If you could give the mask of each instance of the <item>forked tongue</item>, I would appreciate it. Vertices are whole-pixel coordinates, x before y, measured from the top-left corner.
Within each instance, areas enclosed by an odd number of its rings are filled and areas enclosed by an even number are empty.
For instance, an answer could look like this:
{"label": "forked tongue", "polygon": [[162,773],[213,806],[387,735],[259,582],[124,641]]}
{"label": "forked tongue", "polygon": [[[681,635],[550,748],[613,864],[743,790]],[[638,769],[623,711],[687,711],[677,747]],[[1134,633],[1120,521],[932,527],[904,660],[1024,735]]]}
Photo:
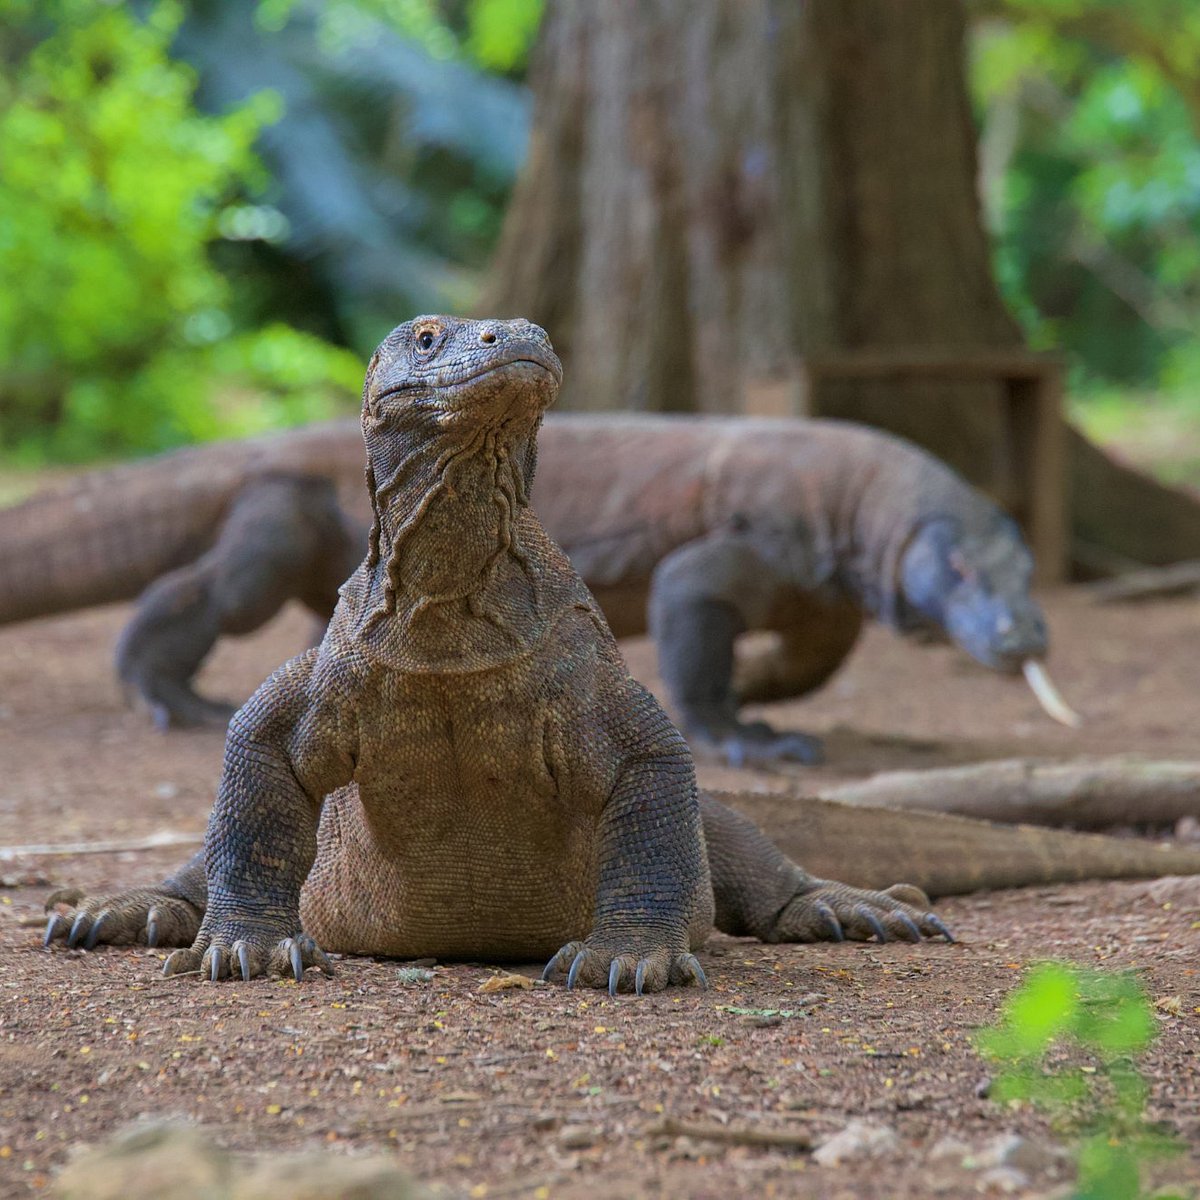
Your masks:
{"label": "forked tongue", "polygon": [[1068,727],[1079,728],[1083,723],[1082,717],[1069,707],[1053,683],[1041,662],[1033,659],[1026,659],[1022,666],[1024,676],[1043,710],[1053,719]]}

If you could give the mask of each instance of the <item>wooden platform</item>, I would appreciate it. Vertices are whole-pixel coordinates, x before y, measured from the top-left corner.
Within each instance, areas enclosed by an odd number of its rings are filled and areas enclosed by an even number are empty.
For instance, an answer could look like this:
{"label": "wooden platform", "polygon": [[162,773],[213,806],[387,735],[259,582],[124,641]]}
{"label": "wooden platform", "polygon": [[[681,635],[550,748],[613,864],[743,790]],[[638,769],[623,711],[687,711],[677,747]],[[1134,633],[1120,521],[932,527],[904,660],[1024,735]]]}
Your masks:
{"label": "wooden platform", "polygon": [[1035,554],[1039,583],[1057,583],[1066,578],[1069,566],[1069,515],[1067,511],[1066,442],[1063,412],[1063,364],[1057,356],[1023,351],[971,351],[930,349],[843,352],[815,355],[803,361],[803,411],[810,416],[831,415],[821,409],[825,383],[850,380],[895,381],[909,383],[938,380],[997,381],[1002,385],[1013,475],[1010,487],[994,496],[1020,523]]}

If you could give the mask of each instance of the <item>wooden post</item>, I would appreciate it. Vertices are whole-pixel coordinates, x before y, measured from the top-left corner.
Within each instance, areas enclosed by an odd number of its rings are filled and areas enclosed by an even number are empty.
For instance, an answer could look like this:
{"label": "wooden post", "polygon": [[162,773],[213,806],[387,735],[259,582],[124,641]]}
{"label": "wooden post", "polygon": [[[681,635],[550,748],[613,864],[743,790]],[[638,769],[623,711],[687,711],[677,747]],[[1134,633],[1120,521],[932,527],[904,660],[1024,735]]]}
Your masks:
{"label": "wooden post", "polygon": [[974,381],[994,379],[1004,386],[1005,422],[1012,473],[1010,480],[998,480],[986,491],[1020,523],[1035,555],[1038,582],[1054,584],[1067,578],[1069,554],[1066,465],[1066,430],[1063,417],[1062,363],[1057,357],[1024,351],[975,351],[921,348],[906,350],[869,350],[812,356],[804,362],[806,415],[822,417],[823,384],[838,380],[858,379],[912,381],[949,379]]}

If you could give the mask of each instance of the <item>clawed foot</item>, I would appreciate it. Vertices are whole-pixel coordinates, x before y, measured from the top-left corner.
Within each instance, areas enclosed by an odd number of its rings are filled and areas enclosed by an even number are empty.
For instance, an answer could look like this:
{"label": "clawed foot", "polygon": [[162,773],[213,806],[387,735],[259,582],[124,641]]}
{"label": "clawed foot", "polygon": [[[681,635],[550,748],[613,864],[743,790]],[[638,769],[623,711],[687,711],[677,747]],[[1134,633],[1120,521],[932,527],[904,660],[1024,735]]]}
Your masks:
{"label": "clawed foot", "polygon": [[226,728],[237,709],[235,704],[208,700],[189,692],[190,703],[168,703],[161,700],[147,700],[146,706],[156,730],[162,734],[174,729],[199,728]]}
{"label": "clawed foot", "polygon": [[737,723],[726,733],[713,734],[689,733],[689,739],[696,750],[723,758],[732,767],[763,767],[787,761],[816,766],[825,760],[820,739],[796,731],[779,732],[765,722]]}
{"label": "clawed foot", "polygon": [[[43,943],[48,947],[57,940],[65,940],[67,947],[91,950],[101,943],[117,945],[145,944],[151,947],[162,945],[186,945],[193,941],[200,927],[202,914],[196,906],[185,900],[154,889],[137,889],[109,896],[88,898],[80,889],[62,889],[51,894],[45,903],[49,915]],[[58,905],[70,906],[74,911],[67,913],[58,911]]]}
{"label": "clawed foot", "polygon": [[214,931],[202,928],[193,945],[173,952],[164,963],[163,972],[167,976],[198,972],[202,978],[214,982],[233,977],[246,981],[259,976],[291,976],[298,982],[302,980],[307,967],[315,967],[330,977],[335,973],[333,964],[325,953],[309,935],[299,931],[280,937],[278,931],[257,929],[247,924],[230,922]]}
{"label": "clawed foot", "polygon": [[621,953],[605,946],[599,940],[571,941],[560,949],[545,967],[542,977],[546,982],[566,973],[566,987],[571,990],[577,985],[594,988],[606,988],[614,998],[620,990],[633,991],[639,996],[648,991],[660,991],[669,984],[707,986],[706,976],[696,957],[690,953],[674,953],[662,947],[641,953],[635,950]]}
{"label": "clawed foot", "polygon": [[927,937],[939,936],[952,943],[954,939],[945,924],[929,910],[929,900],[921,890],[906,884],[899,884],[882,891],[863,890],[832,881],[812,881],[813,885],[795,896],[780,912],[773,927],[764,940],[772,942],[795,942],[865,940],[918,942]]}
{"label": "clawed foot", "polygon": [[175,729],[196,728],[225,728],[237,709],[236,705],[223,701],[206,699],[186,686],[174,683],[164,684],[157,681],[146,686],[134,681],[126,681],[124,688],[126,700],[132,706],[147,712],[156,730],[162,733]]}

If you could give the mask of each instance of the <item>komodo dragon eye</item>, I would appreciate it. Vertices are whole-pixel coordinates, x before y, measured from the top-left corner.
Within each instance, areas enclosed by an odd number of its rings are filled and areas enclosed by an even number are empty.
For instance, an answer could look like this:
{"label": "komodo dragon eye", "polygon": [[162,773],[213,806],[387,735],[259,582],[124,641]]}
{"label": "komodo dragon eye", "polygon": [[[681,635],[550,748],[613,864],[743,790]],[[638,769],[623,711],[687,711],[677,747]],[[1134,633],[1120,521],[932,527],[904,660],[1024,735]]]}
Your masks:
{"label": "komodo dragon eye", "polygon": [[433,346],[436,339],[435,335],[432,331],[425,329],[420,332],[416,338],[416,343],[419,349],[423,351],[429,351]]}

